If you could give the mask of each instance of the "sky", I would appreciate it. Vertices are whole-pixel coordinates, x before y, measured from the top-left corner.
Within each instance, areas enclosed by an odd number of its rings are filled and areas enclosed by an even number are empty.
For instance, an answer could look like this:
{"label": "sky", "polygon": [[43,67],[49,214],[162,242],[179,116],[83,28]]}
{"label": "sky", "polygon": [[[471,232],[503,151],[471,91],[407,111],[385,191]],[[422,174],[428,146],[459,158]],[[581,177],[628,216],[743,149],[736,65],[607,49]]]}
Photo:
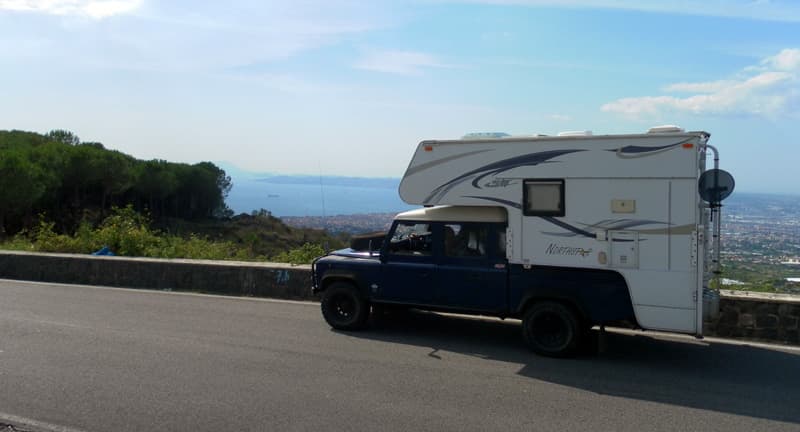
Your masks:
{"label": "sky", "polygon": [[419,140],[457,138],[469,132],[500,131],[513,134],[551,134],[571,130],[591,130],[595,134],[640,133],[655,125],[676,124],[688,130],[706,130],[720,153],[722,167],[735,175],[739,192],[800,193],[800,142],[797,125],[800,118],[800,2],[792,0],[673,0],[668,2],[620,0],[428,0],[406,1],[297,0],[289,1],[255,0],[206,1],[200,0],[0,0],[0,128],[46,132],[53,129],[69,129],[85,141],[96,141],[139,158],[185,162],[222,161],[248,171],[400,178]]}

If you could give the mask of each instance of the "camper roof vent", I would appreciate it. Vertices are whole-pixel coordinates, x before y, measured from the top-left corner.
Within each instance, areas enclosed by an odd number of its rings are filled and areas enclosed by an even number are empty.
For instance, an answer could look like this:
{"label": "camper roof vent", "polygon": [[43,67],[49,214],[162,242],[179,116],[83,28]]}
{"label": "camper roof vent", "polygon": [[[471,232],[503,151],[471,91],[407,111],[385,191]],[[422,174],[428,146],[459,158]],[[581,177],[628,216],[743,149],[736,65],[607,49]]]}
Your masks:
{"label": "camper roof vent", "polygon": [[678,133],[685,132],[684,128],[674,125],[659,125],[661,126],[656,126],[649,129],[647,133],[651,134],[660,133]]}
{"label": "camper roof vent", "polygon": [[562,137],[567,137],[586,136],[591,136],[593,135],[592,131],[588,130],[583,130],[585,131],[569,131],[559,132],[557,136]]}
{"label": "camper roof vent", "polygon": [[467,140],[495,139],[502,138],[510,137],[512,135],[502,132],[477,132],[473,133],[468,133],[463,136],[462,139]]}

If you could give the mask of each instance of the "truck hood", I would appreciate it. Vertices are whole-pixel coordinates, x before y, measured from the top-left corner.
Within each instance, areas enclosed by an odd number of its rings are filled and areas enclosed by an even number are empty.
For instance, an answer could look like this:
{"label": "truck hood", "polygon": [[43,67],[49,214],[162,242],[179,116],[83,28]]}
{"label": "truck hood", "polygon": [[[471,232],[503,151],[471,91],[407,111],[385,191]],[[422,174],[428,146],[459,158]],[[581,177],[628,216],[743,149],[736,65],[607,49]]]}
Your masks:
{"label": "truck hood", "polygon": [[352,258],[356,258],[378,260],[380,259],[380,254],[377,252],[370,253],[369,251],[365,251],[357,250],[350,248],[343,249],[331,252],[329,255],[345,257]]}

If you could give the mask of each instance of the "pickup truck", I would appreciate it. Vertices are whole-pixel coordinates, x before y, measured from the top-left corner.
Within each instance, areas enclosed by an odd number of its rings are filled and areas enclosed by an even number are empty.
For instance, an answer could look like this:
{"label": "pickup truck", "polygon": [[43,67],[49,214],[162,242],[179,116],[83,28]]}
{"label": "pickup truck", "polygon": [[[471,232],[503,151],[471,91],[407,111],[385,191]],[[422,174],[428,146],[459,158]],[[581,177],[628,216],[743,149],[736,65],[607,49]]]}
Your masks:
{"label": "pickup truck", "polygon": [[533,351],[542,355],[557,357],[574,355],[586,340],[592,326],[615,322],[636,323],[630,295],[623,275],[611,270],[572,268],[509,263],[506,256],[507,211],[501,207],[440,206],[417,209],[397,215],[387,234],[361,240],[362,245],[333,252],[315,260],[312,266],[313,291],[321,295],[322,316],[332,328],[343,330],[358,330],[366,327],[372,308],[387,306],[521,319],[523,337]]}

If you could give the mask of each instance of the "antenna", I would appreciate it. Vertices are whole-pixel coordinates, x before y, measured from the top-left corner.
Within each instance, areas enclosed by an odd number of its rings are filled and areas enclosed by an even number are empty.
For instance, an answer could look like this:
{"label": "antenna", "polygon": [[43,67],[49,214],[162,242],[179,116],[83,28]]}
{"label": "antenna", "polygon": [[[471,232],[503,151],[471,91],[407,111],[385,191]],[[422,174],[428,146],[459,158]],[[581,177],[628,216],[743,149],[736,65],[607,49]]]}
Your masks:
{"label": "antenna", "polygon": [[318,159],[318,168],[319,178],[321,197],[322,220],[323,229],[327,230],[326,212],[325,208],[325,204],[324,191],[322,174],[321,167],[321,163]]}

